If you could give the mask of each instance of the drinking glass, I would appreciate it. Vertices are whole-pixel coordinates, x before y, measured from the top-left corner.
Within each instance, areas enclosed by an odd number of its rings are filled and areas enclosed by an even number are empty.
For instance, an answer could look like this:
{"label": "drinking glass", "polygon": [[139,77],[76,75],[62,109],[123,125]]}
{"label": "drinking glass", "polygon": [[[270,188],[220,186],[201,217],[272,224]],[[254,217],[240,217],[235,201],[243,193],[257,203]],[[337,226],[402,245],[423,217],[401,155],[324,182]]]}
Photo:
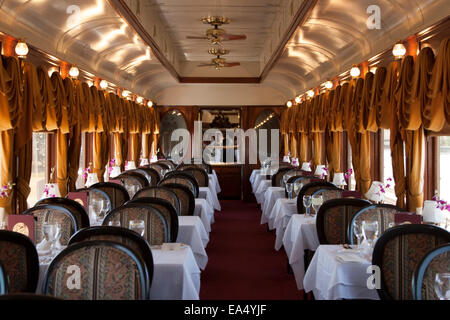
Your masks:
{"label": "drinking glass", "polygon": [[434,287],[436,294],[440,300],[450,300],[450,273],[437,273],[435,277],[435,282]]}
{"label": "drinking glass", "polygon": [[108,206],[106,200],[104,199],[99,199],[101,200],[97,200],[98,206],[98,211],[95,211],[96,216],[97,218],[97,222],[101,223],[105,217],[106,214],[108,210]]}
{"label": "drinking glass", "polygon": [[288,177],[285,175],[283,175],[282,182],[283,182],[283,186],[286,186],[287,180],[288,182]]}
{"label": "drinking glass", "polygon": [[306,210],[306,215],[309,215],[310,213],[311,200],[312,200],[310,195],[304,195],[303,198],[303,205],[305,206]]}
{"label": "drinking glass", "polygon": [[293,183],[287,183],[286,186],[286,191],[287,189],[289,199],[292,199],[293,197],[292,190],[293,192]]}
{"label": "drinking glass", "polygon": [[357,242],[358,248],[361,244],[361,241],[363,237],[363,233],[362,226],[361,224],[355,221],[353,225],[353,232],[355,236],[357,238]]}
{"label": "drinking glass", "polygon": [[50,255],[53,256],[53,252],[55,247],[55,244],[60,235],[60,231],[61,229],[59,225],[54,223],[44,223],[42,226],[45,239],[50,243]]}
{"label": "drinking glass", "polygon": [[297,196],[298,195],[300,191],[303,187],[303,183],[299,182],[295,182],[294,185],[294,192]]}
{"label": "drinking glass", "polygon": [[142,236],[144,236],[145,230],[145,224],[144,220],[131,220],[129,223],[129,229],[133,230],[134,231]]}
{"label": "drinking glass", "polygon": [[312,201],[311,199],[312,206],[314,210],[315,214],[317,214],[320,208],[323,203],[323,199],[322,195],[316,195],[312,196]]}
{"label": "drinking glass", "polygon": [[364,221],[362,222],[362,226],[364,237],[364,238],[369,244],[371,249],[373,246],[375,242],[378,237],[379,231],[378,221]]}
{"label": "drinking glass", "polygon": [[108,226],[120,227],[121,225],[120,221],[118,220],[111,220],[113,221],[109,221]]}

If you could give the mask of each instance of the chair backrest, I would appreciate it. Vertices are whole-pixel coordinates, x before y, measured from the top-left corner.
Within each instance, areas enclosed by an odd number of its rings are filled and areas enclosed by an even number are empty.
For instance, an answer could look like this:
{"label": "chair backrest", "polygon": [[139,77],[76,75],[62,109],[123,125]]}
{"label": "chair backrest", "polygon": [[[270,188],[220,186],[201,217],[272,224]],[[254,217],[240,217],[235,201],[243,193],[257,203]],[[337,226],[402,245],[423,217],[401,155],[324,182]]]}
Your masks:
{"label": "chair backrest", "polygon": [[180,202],[181,207],[180,214],[182,216],[192,216],[194,215],[195,207],[195,199],[194,195],[191,190],[191,189],[182,184],[168,183],[169,184],[164,184],[164,188],[166,188],[171,190],[176,193]]}
{"label": "chair backrest", "polygon": [[165,187],[159,186],[161,187],[149,187],[142,189],[137,192],[133,198],[133,200],[139,198],[157,198],[165,200],[171,203],[176,210],[178,215],[182,214],[181,213],[181,207],[180,200],[177,194],[173,191],[166,187]]}
{"label": "chair backrest", "polygon": [[142,169],[138,168],[139,169],[129,170],[125,172],[128,173],[129,173],[141,178],[143,180],[145,187],[150,186],[151,186],[152,182],[152,177],[149,173]]}
{"label": "chair backrest", "polygon": [[148,165],[145,167],[153,169],[158,172],[158,173],[160,177],[161,180],[164,176],[163,175],[163,170],[166,170],[164,169],[166,168],[161,165],[157,163],[153,163]]}
{"label": "chair backrest", "polygon": [[153,258],[151,249],[147,241],[135,232],[129,229],[121,227],[99,226],[81,230],[72,236],[69,242],[69,246],[79,242],[86,241],[99,240],[114,241],[132,248],[137,255],[145,262],[148,271],[149,283],[150,287],[153,279],[154,265]]}
{"label": "chair backrest", "polygon": [[450,243],[446,243],[446,244],[433,249],[425,255],[414,271],[413,276],[412,288],[413,292],[413,298],[416,300],[440,300],[435,290],[434,286],[437,273],[445,273],[450,274]]}
{"label": "chair backrest", "polygon": [[6,273],[6,272],[0,260],[0,296],[3,295],[7,294],[9,289],[8,283],[8,279]]}
{"label": "chair backrest", "polygon": [[89,216],[84,207],[79,203],[71,199],[65,198],[55,197],[57,198],[49,198],[43,199],[37,202],[34,206],[38,206],[42,204],[51,204],[64,207],[70,211],[75,217],[80,229],[90,227]]}
{"label": "chair backrest", "polygon": [[163,170],[170,170],[171,167],[166,163],[160,160],[161,161],[156,162],[157,165],[161,166]]}
{"label": "chair backrest", "polygon": [[[309,183],[311,180],[311,178],[300,175],[295,175],[297,176],[293,176],[288,179],[287,183],[291,183],[294,184],[293,193],[293,198],[297,197],[299,192],[300,192],[302,185],[298,188],[295,186],[299,185],[299,183],[303,184],[305,183]],[[285,196],[288,197],[288,194],[286,188],[285,189]],[[305,180],[306,178],[306,182]]]}
{"label": "chair backrest", "polygon": [[395,214],[402,212],[407,212],[406,210],[392,205],[386,204],[376,204],[363,208],[356,213],[349,225],[349,229],[348,231],[350,244],[353,244],[357,243],[357,239],[354,234],[354,224],[362,225],[362,221],[372,222],[378,221],[379,236],[394,225],[395,221]]}
{"label": "chair backrest", "polygon": [[358,199],[349,199],[335,199],[324,202],[317,213],[316,224],[317,231],[320,244],[326,245],[327,244],[349,244],[348,235],[348,226],[357,212],[362,208],[371,205],[369,201]]}
{"label": "chair backrest", "polygon": [[282,176],[280,184],[280,187],[285,187],[284,178],[288,183],[290,182],[289,179],[295,176],[302,176],[302,171],[298,169],[293,169],[286,171]]}
{"label": "chair backrest", "polygon": [[[44,294],[67,300],[148,300],[150,288],[148,278],[148,271],[145,263],[133,249],[125,245],[113,241],[96,240],[79,242],[68,247],[53,259],[44,278],[42,292]],[[80,276],[79,288],[74,289],[78,282],[74,280],[73,287],[69,285],[72,277],[75,273]]]}
{"label": "chair backrest", "polygon": [[272,186],[275,187],[280,187],[281,185],[281,181],[284,174],[292,169],[291,167],[282,167],[278,169],[278,170],[272,177]]}
{"label": "chair backrest", "polygon": [[198,167],[205,170],[207,173],[208,174],[212,174],[213,172],[212,166],[210,164],[202,163],[201,164],[197,164]]}
{"label": "chair backrest", "polygon": [[141,178],[129,173],[125,172],[115,178],[122,181],[123,185],[127,191],[130,198],[132,198],[136,192],[142,189],[147,185],[143,183]]}
{"label": "chair backrest", "polygon": [[181,172],[186,173],[188,173],[193,176],[196,180],[200,188],[201,187],[208,187],[209,185],[209,177],[207,173],[204,169],[200,168],[185,168],[181,170]]}
{"label": "chair backrest", "polygon": [[109,197],[111,201],[111,210],[112,210],[121,206],[125,203],[130,200],[129,194],[128,193],[126,189],[121,185],[114,183],[106,182],[103,182],[95,184],[89,188],[92,189],[98,189],[104,191]]}
{"label": "chair backrest", "polygon": [[303,188],[301,188],[298,194],[297,203],[297,210],[299,214],[306,214],[306,209],[303,204],[303,198],[306,194],[311,196],[316,191],[322,189],[339,189],[335,185],[326,181],[317,178],[313,176],[303,177],[299,180],[303,183]]}
{"label": "chair backrest", "polygon": [[173,170],[177,169],[176,168],[176,166],[172,161],[168,160],[159,160],[159,161],[155,163],[160,164],[164,164],[168,166],[168,169]]}
{"label": "chair backrest", "polygon": [[39,275],[39,260],[37,251],[35,246],[29,237],[15,232],[4,230],[0,230],[0,261],[3,266],[3,270],[8,280],[9,293],[27,292],[34,293],[37,287]]}
{"label": "chair backrest", "polygon": [[139,167],[138,170],[141,170],[145,172],[150,178],[151,176],[150,186],[157,186],[158,183],[161,179],[161,177],[159,173],[155,169],[146,167]]}
{"label": "chair backrest", "polygon": [[190,188],[195,198],[198,198],[199,192],[199,187],[195,178],[189,174],[187,173],[181,172],[175,171],[177,172],[172,172],[167,175],[163,180],[159,182],[158,186],[163,185],[169,183],[175,183],[182,184]]}
{"label": "chair backrest", "polygon": [[61,235],[59,241],[61,245],[67,245],[70,238],[74,233],[81,229],[78,223],[74,214],[70,211],[64,207],[56,205],[41,204],[41,205],[33,207],[23,212],[23,215],[31,215],[36,218],[35,231],[34,229],[35,234],[34,238],[37,245],[45,238],[43,230],[43,223],[56,223],[60,224],[61,228]]}
{"label": "chair backrest", "polygon": [[380,236],[376,242],[372,257],[372,265],[379,267],[381,272],[381,280],[380,287],[377,291],[381,300],[410,300],[413,298],[412,289],[412,281],[414,272],[422,260],[428,253],[429,251],[449,242],[450,242],[450,233],[444,229],[436,226],[423,224],[407,224],[393,227],[387,230]]}
{"label": "chair backrest", "polygon": [[169,227],[165,217],[163,215],[159,210],[150,204],[136,203],[127,203],[127,204],[115,209],[108,214],[105,218],[102,225],[107,227],[110,221],[120,221],[120,225],[125,228],[129,228],[129,222],[132,220],[143,220],[145,224],[145,232],[143,237],[148,241],[150,245],[159,245],[170,242],[169,233]]}
{"label": "chair backrest", "polygon": [[169,242],[176,242],[178,234],[178,215],[175,208],[171,203],[163,199],[155,198],[136,198],[129,201],[128,203],[139,203],[146,204],[150,205],[154,207],[162,214],[165,219],[167,223],[169,236]]}

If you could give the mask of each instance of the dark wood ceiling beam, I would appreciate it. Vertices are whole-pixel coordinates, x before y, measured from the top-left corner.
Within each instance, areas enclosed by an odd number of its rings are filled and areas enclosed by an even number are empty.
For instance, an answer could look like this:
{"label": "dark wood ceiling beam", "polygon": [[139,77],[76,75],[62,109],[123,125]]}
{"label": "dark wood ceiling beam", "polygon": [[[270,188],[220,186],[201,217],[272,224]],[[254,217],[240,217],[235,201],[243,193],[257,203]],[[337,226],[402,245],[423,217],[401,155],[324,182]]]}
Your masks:
{"label": "dark wood ceiling beam", "polygon": [[265,79],[271,70],[276,64],[282,56],[286,48],[286,46],[299,27],[303,25],[309,17],[312,12],[318,1],[319,0],[305,0],[300,7],[293,19],[282,40],[277,48],[274,52],[269,60],[260,76],[261,83]]}

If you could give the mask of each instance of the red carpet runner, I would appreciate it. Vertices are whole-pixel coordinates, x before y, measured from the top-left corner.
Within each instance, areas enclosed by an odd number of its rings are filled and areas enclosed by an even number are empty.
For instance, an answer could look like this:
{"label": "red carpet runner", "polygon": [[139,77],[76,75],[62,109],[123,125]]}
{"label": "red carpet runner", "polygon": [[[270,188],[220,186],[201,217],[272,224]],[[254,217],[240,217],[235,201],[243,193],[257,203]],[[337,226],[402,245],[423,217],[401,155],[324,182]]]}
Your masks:
{"label": "red carpet runner", "polygon": [[205,271],[201,275],[200,300],[297,300],[302,298],[302,293],[297,290],[294,276],[287,273],[286,267],[287,259],[283,248],[278,252],[274,249],[275,241],[275,232],[267,232],[267,226],[260,224],[261,213],[256,204],[239,201],[221,201],[222,211],[216,214],[216,221],[213,225],[207,250],[209,261]]}

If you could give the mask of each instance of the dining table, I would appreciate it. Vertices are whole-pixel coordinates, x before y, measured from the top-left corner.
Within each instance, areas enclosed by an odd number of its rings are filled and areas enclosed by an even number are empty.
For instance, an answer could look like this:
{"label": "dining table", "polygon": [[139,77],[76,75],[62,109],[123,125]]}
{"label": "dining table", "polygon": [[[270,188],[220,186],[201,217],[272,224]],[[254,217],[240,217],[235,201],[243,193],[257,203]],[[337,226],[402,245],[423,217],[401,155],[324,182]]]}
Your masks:
{"label": "dining table", "polygon": [[264,201],[264,195],[267,189],[272,185],[272,181],[270,180],[261,180],[255,193],[255,197],[259,205],[262,205]]}
{"label": "dining table", "polygon": [[211,186],[207,187],[200,187],[199,190],[199,194],[198,198],[203,199],[204,199],[215,209],[213,210],[221,211],[221,207],[218,198],[217,194]]}
{"label": "dining table", "polygon": [[304,277],[303,282],[305,292],[313,292],[314,296],[316,300],[362,299],[380,300],[376,288],[372,284],[371,276],[373,275],[371,258],[371,254],[363,254],[357,250],[361,248],[357,246],[351,246],[351,249],[346,249],[341,245],[320,245],[317,249]]}
{"label": "dining table", "polygon": [[198,216],[201,220],[203,224],[205,229],[208,233],[211,232],[211,226],[215,221],[214,212],[215,214],[214,208],[205,200],[207,199],[197,198],[195,201],[194,216]]}
{"label": "dining table", "polygon": [[205,249],[209,241],[209,235],[206,231],[204,227],[202,222],[198,216],[179,216],[179,226],[177,239],[177,243],[188,244],[191,248],[198,265],[202,271],[205,269],[208,261],[208,257]]}
{"label": "dining table", "polygon": [[263,203],[261,207],[262,212],[261,219],[261,224],[265,224],[268,223],[269,216],[271,212],[276,201],[281,198],[285,198],[285,189],[281,187],[274,187],[270,186],[266,191],[264,195],[264,199]]}
{"label": "dining table", "polygon": [[[295,278],[298,290],[303,290],[303,281],[305,273],[305,250],[315,251],[319,247],[320,243],[318,237],[316,225],[316,217],[312,217],[308,215],[300,214],[293,214],[286,227],[282,240],[282,244],[287,255],[289,264],[290,265]],[[281,250],[281,244],[277,239],[276,246],[276,250]]]}

